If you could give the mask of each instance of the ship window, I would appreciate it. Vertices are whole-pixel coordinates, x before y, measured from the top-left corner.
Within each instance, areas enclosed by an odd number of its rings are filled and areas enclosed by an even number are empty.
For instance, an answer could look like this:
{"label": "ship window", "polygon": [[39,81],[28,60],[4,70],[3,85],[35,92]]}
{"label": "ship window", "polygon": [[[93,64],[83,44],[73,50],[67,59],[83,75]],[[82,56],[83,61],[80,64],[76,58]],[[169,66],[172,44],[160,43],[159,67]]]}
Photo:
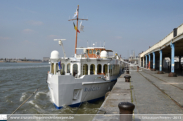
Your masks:
{"label": "ship window", "polygon": [[75,64],[73,66],[73,76],[75,76],[78,72],[78,66],[79,65]]}
{"label": "ship window", "polygon": [[57,73],[58,71],[58,67],[59,69],[58,64],[57,62],[56,64],[56,68],[55,72]]}
{"label": "ship window", "polygon": [[61,75],[64,75],[65,73],[65,64],[63,63],[61,63],[61,72],[60,70]]}
{"label": "ship window", "polygon": [[115,75],[115,65],[112,65],[112,75]]}
{"label": "ship window", "polygon": [[98,64],[97,67],[97,74],[101,74],[101,64]]}
{"label": "ship window", "polygon": [[67,64],[67,73],[70,73],[70,64],[71,63]]}
{"label": "ship window", "polygon": [[106,74],[108,69],[107,67],[108,67],[106,63],[103,67],[103,71],[105,75]]}
{"label": "ship window", "polygon": [[109,71],[111,77],[112,75],[112,65],[109,65]]}
{"label": "ship window", "polygon": [[89,50],[89,54],[92,54],[92,50]]}
{"label": "ship window", "polygon": [[93,54],[96,54],[96,50],[93,50]]}
{"label": "ship window", "polygon": [[83,66],[83,75],[88,75],[88,66],[89,65],[85,64]]}
{"label": "ship window", "polygon": [[86,50],[87,55],[88,54],[88,50]]}
{"label": "ship window", "polygon": [[100,50],[97,50],[97,55],[100,55]]}
{"label": "ship window", "polygon": [[51,73],[54,74],[54,63],[51,63]]}
{"label": "ship window", "polygon": [[96,65],[92,64],[90,66],[90,75],[95,74],[95,66]]}

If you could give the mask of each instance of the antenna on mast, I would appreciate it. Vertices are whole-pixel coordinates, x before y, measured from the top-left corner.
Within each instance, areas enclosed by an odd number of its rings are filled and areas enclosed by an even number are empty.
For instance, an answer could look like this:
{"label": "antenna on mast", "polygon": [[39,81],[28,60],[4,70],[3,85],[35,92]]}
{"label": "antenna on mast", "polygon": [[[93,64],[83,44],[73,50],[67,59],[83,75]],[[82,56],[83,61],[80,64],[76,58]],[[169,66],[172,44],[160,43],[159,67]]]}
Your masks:
{"label": "antenna on mast", "polygon": [[65,59],[66,57],[65,50],[64,49],[63,42],[62,41],[67,39],[54,39],[54,41],[58,41],[59,45],[62,46],[64,57]]}
{"label": "antenna on mast", "polygon": [[88,46],[88,39],[87,41],[87,48]]}
{"label": "antenna on mast", "polygon": [[103,45],[105,48],[105,42],[104,40],[104,45]]}

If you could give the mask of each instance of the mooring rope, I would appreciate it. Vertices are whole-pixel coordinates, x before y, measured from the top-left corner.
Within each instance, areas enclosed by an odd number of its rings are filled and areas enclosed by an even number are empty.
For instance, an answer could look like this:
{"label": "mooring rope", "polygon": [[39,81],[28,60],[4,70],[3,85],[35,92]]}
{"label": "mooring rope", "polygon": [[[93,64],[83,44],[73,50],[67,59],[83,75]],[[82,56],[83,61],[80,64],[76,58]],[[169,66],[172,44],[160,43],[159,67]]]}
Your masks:
{"label": "mooring rope", "polygon": [[24,103],[28,101],[28,99],[29,99],[37,92],[39,88],[38,88],[31,94],[33,95],[31,95],[18,107],[8,118],[8,119],[21,107]]}

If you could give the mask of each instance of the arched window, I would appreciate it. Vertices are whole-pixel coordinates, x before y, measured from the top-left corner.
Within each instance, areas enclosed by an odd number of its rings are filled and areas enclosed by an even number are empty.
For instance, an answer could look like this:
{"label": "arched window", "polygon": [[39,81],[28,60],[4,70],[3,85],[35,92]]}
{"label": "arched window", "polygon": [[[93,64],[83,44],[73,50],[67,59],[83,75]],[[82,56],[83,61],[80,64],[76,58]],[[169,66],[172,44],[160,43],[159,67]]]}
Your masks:
{"label": "arched window", "polygon": [[59,69],[58,63],[56,63],[56,68],[55,73],[57,73]]}
{"label": "arched window", "polygon": [[92,64],[90,66],[90,75],[95,74],[95,66],[96,65]]}
{"label": "arched window", "polygon": [[78,66],[79,65],[75,64],[73,66],[73,76],[75,76],[78,72]]}
{"label": "arched window", "polygon": [[100,55],[100,50],[97,50],[97,55]]}
{"label": "arched window", "polygon": [[70,63],[68,63],[67,66],[67,73],[70,73]]}
{"label": "arched window", "polygon": [[106,75],[106,74],[108,70],[108,67],[106,63],[103,67],[103,71],[105,75]]}
{"label": "arched window", "polygon": [[112,75],[112,65],[109,65],[109,71],[111,77]]}
{"label": "arched window", "polygon": [[97,74],[101,74],[101,64],[98,64],[97,67]]}
{"label": "arched window", "polygon": [[51,73],[54,74],[54,63],[51,63]]}
{"label": "arched window", "polygon": [[96,54],[96,50],[93,50],[93,54]]}
{"label": "arched window", "polygon": [[90,54],[92,54],[92,50],[90,48],[89,53]]}
{"label": "arched window", "polygon": [[88,66],[89,65],[85,64],[83,66],[83,75],[88,75]]}
{"label": "arched window", "polygon": [[65,73],[65,64],[63,63],[61,63],[61,72],[60,70],[61,75],[64,75]]}

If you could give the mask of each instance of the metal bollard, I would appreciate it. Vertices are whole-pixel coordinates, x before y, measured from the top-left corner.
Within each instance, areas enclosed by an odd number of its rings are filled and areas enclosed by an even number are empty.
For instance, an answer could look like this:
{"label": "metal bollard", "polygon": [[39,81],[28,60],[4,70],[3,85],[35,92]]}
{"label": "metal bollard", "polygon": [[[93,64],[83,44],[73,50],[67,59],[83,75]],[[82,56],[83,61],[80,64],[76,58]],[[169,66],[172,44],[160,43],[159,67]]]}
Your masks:
{"label": "metal bollard", "polygon": [[139,70],[139,66],[137,66],[137,73]]}
{"label": "metal bollard", "polygon": [[129,69],[127,69],[126,72],[126,74],[129,74]]}
{"label": "metal bollard", "polygon": [[125,75],[124,78],[125,78],[125,82],[130,82],[130,80],[131,76],[129,75]]}
{"label": "metal bollard", "polygon": [[[132,117],[133,111],[135,107],[135,105],[129,102],[121,102],[118,104],[119,110],[119,114],[123,114],[121,115],[120,116],[120,121],[132,121]],[[125,115],[126,114],[128,115]]]}

